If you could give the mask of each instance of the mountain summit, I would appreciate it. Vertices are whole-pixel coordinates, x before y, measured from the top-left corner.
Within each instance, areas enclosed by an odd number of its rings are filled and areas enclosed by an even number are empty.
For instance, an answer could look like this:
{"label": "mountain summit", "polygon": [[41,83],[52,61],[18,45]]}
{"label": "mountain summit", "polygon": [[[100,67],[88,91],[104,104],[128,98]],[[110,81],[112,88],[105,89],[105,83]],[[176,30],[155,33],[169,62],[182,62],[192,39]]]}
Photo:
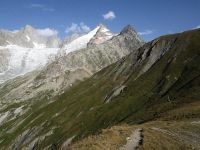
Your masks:
{"label": "mountain summit", "polygon": [[200,30],[194,30],[176,34],[163,36],[144,44],[140,43],[137,38],[133,37],[134,33],[128,26],[119,34],[107,41],[103,43],[71,52],[59,58],[45,66],[42,70],[34,71],[22,77],[13,79],[0,85],[0,145],[1,149],[68,149],[72,150],[77,149],[87,150],[100,149],[108,149],[112,150],[129,148],[134,149],[140,148],[145,150],[154,149],[200,149],[200,127],[199,123],[200,113],[200,103],[199,99],[200,95]]}
{"label": "mountain summit", "polygon": [[[46,48],[44,47],[51,48],[58,48],[61,42],[59,38],[54,36],[45,36],[41,34],[40,34],[38,30],[29,25],[26,25],[26,26],[15,32],[13,32],[5,30],[0,30],[0,46],[4,46],[15,45],[20,47],[29,48],[41,48],[39,47]],[[57,43],[55,42],[56,40],[57,42]]]}
{"label": "mountain summit", "polygon": [[[29,25],[27,25],[23,28],[14,33],[6,30],[0,30],[0,54],[2,58],[0,66],[0,81],[2,82],[6,80],[26,73],[42,67],[49,61],[49,58],[55,57],[58,53],[63,52],[60,54],[67,54],[71,52],[85,48],[89,45],[100,44],[106,41],[114,36],[105,26],[101,24],[94,29],[88,33],[83,35],[78,36],[74,36],[67,41],[67,37],[64,42],[59,41],[61,40],[55,36],[45,36],[41,34],[38,30]],[[60,49],[60,45],[63,47]]]}
{"label": "mountain summit", "polygon": [[26,25],[25,27],[20,30],[25,34],[31,34],[38,31],[35,30],[37,29],[35,29],[30,25]]}
{"label": "mountain summit", "polygon": [[[48,90],[52,90],[51,94],[53,95],[60,94],[78,81],[82,81],[107,66],[117,61],[123,57],[127,55],[133,50],[138,48],[143,45],[134,35],[130,36],[130,37],[124,34],[115,35],[111,34],[109,30],[103,25],[98,25],[95,29],[86,34],[76,38],[70,42],[63,46],[61,55],[56,55],[51,57],[51,61],[48,61],[47,57],[42,58],[40,57],[49,52],[53,53],[51,54],[57,53],[60,49],[42,49],[36,49],[31,51],[28,49],[26,54],[21,60],[23,63],[23,65],[16,66],[14,62],[12,67],[13,69],[8,71],[4,71],[3,77],[9,77],[8,72],[12,72],[15,76],[20,75],[18,70],[23,69],[24,72],[31,68],[32,73],[26,75],[26,79],[21,86],[10,92],[7,96],[12,99],[9,95],[16,95],[13,97],[18,97],[20,102],[23,98],[28,99],[31,97],[37,97],[37,94],[43,91]],[[90,45],[87,43],[91,41],[98,41],[98,43],[94,43]],[[20,98],[23,95],[27,95],[26,97]],[[28,95],[27,93],[33,93]],[[99,42],[99,38],[101,41]],[[13,70],[16,69],[15,72]],[[19,80],[23,80],[23,78]],[[17,60],[20,61],[20,59]]]}
{"label": "mountain summit", "polygon": [[110,31],[105,25],[101,24],[100,23],[97,27],[98,29],[96,33],[93,37],[89,42],[88,45],[95,45],[95,44],[97,45],[102,43],[112,38],[115,34],[111,32]]}
{"label": "mountain summit", "polygon": [[144,41],[140,36],[134,29],[131,25],[127,25],[127,26],[123,28],[123,30],[119,33],[122,35],[126,36],[130,38],[130,37],[134,37],[139,41],[143,43],[146,43]]}
{"label": "mountain summit", "polygon": [[96,45],[100,44],[112,38],[115,34],[111,33],[108,28],[104,25],[103,24],[99,24],[92,30],[88,33],[84,35],[78,36],[72,35],[72,38],[69,39],[73,39],[75,40],[71,40],[71,42],[64,45],[62,49],[65,49],[66,53],[70,53],[70,52],[84,48],[88,47],[86,46]]}

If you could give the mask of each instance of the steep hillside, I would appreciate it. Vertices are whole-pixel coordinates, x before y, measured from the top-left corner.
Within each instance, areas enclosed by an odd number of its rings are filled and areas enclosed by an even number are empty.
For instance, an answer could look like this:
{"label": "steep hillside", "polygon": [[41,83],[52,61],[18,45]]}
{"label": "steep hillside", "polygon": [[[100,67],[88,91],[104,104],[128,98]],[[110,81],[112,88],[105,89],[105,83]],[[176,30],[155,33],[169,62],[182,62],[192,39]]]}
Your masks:
{"label": "steep hillside", "polygon": [[[200,112],[199,107],[200,87],[200,30],[193,30],[177,34],[164,36],[154,40],[137,49],[132,49],[131,53],[117,62],[107,67],[86,80],[73,86],[61,95],[54,98],[54,101],[44,106],[43,105],[48,99],[47,94],[43,92],[43,96],[26,111],[19,111],[20,107],[26,107],[24,103],[13,104],[7,107],[1,109],[1,120],[8,116],[8,110],[12,110],[16,117],[4,123],[0,127],[0,146],[4,149],[68,149],[71,142],[76,143],[69,148],[79,147],[80,143],[75,144],[82,139],[83,145],[89,143],[84,137],[93,134],[98,134],[101,129],[110,127],[119,124],[123,126],[124,123],[129,124],[122,139],[117,139],[110,144],[111,149],[121,148],[123,149],[126,143],[125,137],[130,135],[137,128],[142,128],[144,133],[144,143],[138,143],[146,149],[152,149],[159,146],[155,141],[163,137],[163,141],[167,146],[168,140],[173,137],[170,134],[175,134],[174,138],[178,139],[167,148],[179,149],[182,144],[188,149],[193,148],[198,150],[199,132],[199,126]],[[114,142],[118,143],[118,147],[112,148]],[[154,120],[161,120],[161,122],[153,122],[148,122]],[[136,135],[140,135],[141,130],[137,130]],[[123,133],[121,129],[116,129],[115,136],[119,130]],[[102,144],[106,144],[103,135]],[[150,123],[151,125],[146,124],[145,121]],[[135,134],[129,136],[134,138]],[[109,138],[114,136],[107,135]],[[190,138],[194,140],[186,140]],[[154,134],[156,136],[154,141]]]}

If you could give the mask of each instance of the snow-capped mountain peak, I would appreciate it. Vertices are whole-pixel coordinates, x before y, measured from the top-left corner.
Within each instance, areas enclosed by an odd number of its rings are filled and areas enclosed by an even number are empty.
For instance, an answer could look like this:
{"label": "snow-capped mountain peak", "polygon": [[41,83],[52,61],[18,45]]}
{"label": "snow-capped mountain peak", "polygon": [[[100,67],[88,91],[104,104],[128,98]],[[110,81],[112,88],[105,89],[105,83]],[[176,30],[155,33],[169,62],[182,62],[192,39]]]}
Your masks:
{"label": "snow-capped mountain peak", "polygon": [[100,23],[100,25],[99,23],[97,27],[99,27],[99,29],[103,32],[110,31],[104,24]]}
{"label": "snow-capped mountain peak", "polygon": [[98,25],[97,27],[88,33],[77,38],[70,43],[64,46],[64,48],[66,52],[66,54],[70,53],[70,52],[84,48],[86,48],[88,43],[89,43],[89,42],[96,34],[100,27]]}
{"label": "snow-capped mountain peak", "polygon": [[[2,58],[3,56],[4,58],[3,65],[0,66],[0,80],[3,81],[26,73],[39,68],[45,65],[48,61],[50,57],[51,56],[55,55],[59,55],[60,48],[58,47],[59,43],[59,40],[55,37],[46,37],[42,36],[38,33],[36,29],[29,25],[27,25],[23,28],[22,28],[15,33],[12,33],[5,30],[1,30],[0,35],[0,55],[2,50]],[[102,25],[98,25],[97,27],[88,33],[84,35],[78,36],[71,41],[65,44],[64,46],[64,50],[66,54],[70,53],[70,52],[84,48],[86,48],[88,44],[91,40],[93,38],[97,35],[97,32],[107,32],[107,29]],[[6,56],[3,52],[6,51]]]}
{"label": "snow-capped mountain peak", "polygon": [[63,46],[65,47],[63,48],[66,52],[66,54],[67,54],[73,51],[85,48],[89,45],[98,44],[100,44],[110,39],[114,36],[114,34],[110,32],[110,31],[105,25],[101,24],[98,25],[98,26],[88,33],[77,38],[76,38],[71,42]]}
{"label": "snow-capped mountain peak", "polygon": [[32,26],[29,25],[26,25],[25,27],[21,29],[21,32],[28,34],[31,33],[36,32],[36,28],[35,30]]}
{"label": "snow-capped mountain peak", "polygon": [[[57,58],[64,55],[77,50],[83,49],[88,47],[92,46],[96,46],[111,39],[115,34],[111,33],[109,29],[103,24],[100,24],[92,30],[86,34],[82,35],[77,35],[65,38],[65,39],[62,43],[62,47],[60,48],[61,41],[56,37],[46,37],[39,34],[36,29],[29,25],[28,25],[14,33],[10,32],[7,30],[0,30],[0,58],[4,58],[0,60],[0,82],[21,75],[39,68],[44,66],[50,61],[49,58],[53,61]],[[123,34],[129,33],[128,27]],[[134,36],[135,33],[130,35],[130,37]]]}
{"label": "snow-capped mountain peak", "polygon": [[17,30],[14,32],[6,30],[0,30],[0,46],[15,45],[22,47],[29,48],[35,48],[35,44],[33,43],[36,43],[40,45],[45,45],[45,47],[52,48],[58,48],[60,45],[60,40],[58,37],[54,36],[49,36],[49,37],[42,35],[38,32],[38,29],[36,29],[29,25],[26,25],[26,26],[22,28],[19,30]]}
{"label": "snow-capped mountain peak", "polygon": [[102,43],[112,38],[115,34],[111,33],[109,29],[104,25],[102,24],[100,24],[96,27],[100,27],[99,28],[97,32],[93,37],[88,44],[89,45],[97,45]]}

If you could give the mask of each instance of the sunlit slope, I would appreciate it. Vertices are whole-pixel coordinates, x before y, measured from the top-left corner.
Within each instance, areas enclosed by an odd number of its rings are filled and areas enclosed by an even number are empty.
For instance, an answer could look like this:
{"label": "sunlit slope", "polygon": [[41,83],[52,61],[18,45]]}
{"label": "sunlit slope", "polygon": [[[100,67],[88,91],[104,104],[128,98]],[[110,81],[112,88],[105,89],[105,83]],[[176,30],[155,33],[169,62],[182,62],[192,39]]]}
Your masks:
{"label": "sunlit slope", "polygon": [[[39,104],[35,104],[32,109],[26,112],[20,119],[12,120],[5,125],[0,127],[1,132],[3,133],[0,137],[0,146],[4,148],[20,149],[27,146],[33,146],[40,150],[48,147],[55,148],[66,148],[71,141],[74,142],[92,133],[95,133],[101,129],[109,127],[121,123],[137,124],[160,118],[169,113],[167,120],[182,120],[190,118],[199,118],[200,116],[198,109],[191,113],[184,114],[184,109],[180,109],[198,101],[199,103],[200,97],[200,30],[194,30],[178,34],[164,36],[146,44],[137,50],[133,50],[131,54],[116,63],[111,65],[94,75],[89,79],[74,86],[63,94],[55,98],[55,101],[43,107]],[[177,116],[172,116],[169,112],[178,109]],[[45,102],[46,96],[40,102]],[[10,130],[10,129],[16,125],[16,129]]]}

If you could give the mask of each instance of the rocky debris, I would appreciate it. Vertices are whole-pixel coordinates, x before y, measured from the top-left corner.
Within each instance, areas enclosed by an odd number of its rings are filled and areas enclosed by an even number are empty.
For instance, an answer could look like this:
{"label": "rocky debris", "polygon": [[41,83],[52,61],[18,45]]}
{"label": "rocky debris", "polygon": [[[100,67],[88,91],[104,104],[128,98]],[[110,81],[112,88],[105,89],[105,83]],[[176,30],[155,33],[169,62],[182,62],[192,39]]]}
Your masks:
{"label": "rocky debris", "polygon": [[[125,84],[126,82],[132,74],[136,71],[137,71],[137,76],[136,74],[135,80],[150,69],[155,63],[161,59],[164,54],[174,47],[175,44],[174,44],[177,40],[177,36],[173,36],[175,37],[167,39],[169,38],[164,39],[160,38],[154,40],[150,42],[145,44],[141,47],[137,49],[133,49],[133,50],[130,54],[124,58],[120,59],[116,64],[112,71],[109,72],[110,75],[114,76],[112,81],[116,81],[118,77],[123,76],[124,80],[121,84]],[[168,62],[170,63],[175,59],[176,55],[174,55],[174,57]],[[126,33],[126,32],[130,30],[130,27],[127,27],[124,32]],[[139,73],[136,69],[139,67],[141,67],[141,70],[140,68]]]}
{"label": "rocky debris", "polygon": [[23,112],[22,113],[23,109],[24,106],[21,106],[19,107],[14,110],[14,114],[17,115],[19,114],[20,116]]}
{"label": "rocky debris", "polygon": [[13,127],[9,129],[5,132],[10,134],[13,133],[17,128],[18,127],[26,120],[24,119],[20,120],[18,120],[11,126]]}
{"label": "rocky debris", "polygon": [[111,93],[106,96],[104,100],[105,103],[109,103],[113,98],[118,96],[119,95],[127,89],[127,86],[123,85],[122,85],[118,87],[115,87],[111,92]]}
{"label": "rocky debris", "polygon": [[144,50],[141,58],[142,60],[142,61],[146,59],[147,59],[147,61],[145,65],[141,71],[140,72],[138,76],[142,75],[144,73],[151,68],[152,65],[156,62],[168,51],[174,46],[174,42],[175,43],[177,38],[173,38],[175,39],[165,40],[155,40],[145,49]]}
{"label": "rocky debris", "polygon": [[142,134],[143,130],[141,129],[137,129],[134,131],[133,132],[130,136],[130,137],[127,138],[127,142],[126,145],[122,146],[124,147],[119,148],[119,150],[136,150],[138,149],[141,144],[142,146],[143,136]]}
{"label": "rocky debris", "polygon": [[190,123],[193,125],[200,125],[200,121],[194,121]]}
{"label": "rocky debris", "polygon": [[9,50],[7,49],[1,49],[1,46],[0,48],[0,73],[1,73],[7,70],[8,68],[10,56]]}
{"label": "rocky debris", "polygon": [[41,141],[46,140],[44,139],[53,134],[53,131],[52,130],[47,133],[43,135],[36,138],[34,138],[34,140],[29,143],[28,146],[23,147],[23,150],[32,150],[37,149],[37,147],[40,143]]}
{"label": "rocky debris", "polygon": [[8,116],[9,118],[9,111],[6,112],[2,114],[0,114],[0,125],[4,123],[6,121],[7,121]]}
{"label": "rocky debris", "polygon": [[73,140],[76,136],[75,135],[71,137],[64,142],[61,147],[61,150],[63,150],[67,149],[70,144],[71,144]]}
{"label": "rocky debris", "polygon": [[33,128],[26,130],[19,136],[17,137],[13,143],[13,146],[12,144],[11,149],[16,150],[21,149],[22,145],[23,145],[30,142],[33,138],[34,137],[36,136],[41,129],[41,127],[33,127]]}

